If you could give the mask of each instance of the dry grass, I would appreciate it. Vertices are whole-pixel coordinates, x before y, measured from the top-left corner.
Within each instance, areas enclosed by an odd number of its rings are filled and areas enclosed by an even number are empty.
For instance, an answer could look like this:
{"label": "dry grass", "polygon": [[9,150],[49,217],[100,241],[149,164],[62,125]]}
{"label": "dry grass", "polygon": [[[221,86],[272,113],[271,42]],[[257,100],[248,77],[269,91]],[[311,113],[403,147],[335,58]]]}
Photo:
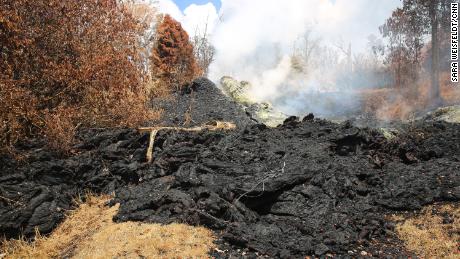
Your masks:
{"label": "dry grass", "polygon": [[189,126],[193,121],[193,115],[192,117],[193,112],[193,108],[195,100],[195,93],[192,89],[191,95],[191,99],[188,107],[187,110],[184,115],[184,121],[183,126]]}
{"label": "dry grass", "polygon": [[108,207],[104,205],[111,197],[93,197],[88,198],[87,202],[80,204],[79,208],[71,212],[66,220],[48,237],[38,236],[35,242],[29,243],[23,240],[16,240],[4,242],[1,247],[1,254],[8,258],[119,258],[209,258],[208,253],[214,246],[212,232],[202,227],[195,227],[179,224],[173,224],[164,226],[156,224],[149,224],[130,222],[116,224],[111,219],[116,213],[119,206]]}
{"label": "dry grass", "polygon": [[396,232],[401,240],[403,240],[407,248],[422,258],[460,258],[460,208],[459,204],[453,204],[449,205],[435,205],[424,208],[418,215],[410,217],[394,216],[393,220],[397,222]]}
{"label": "dry grass", "polygon": [[151,110],[146,105],[148,102],[148,97],[146,92],[144,91],[135,92],[130,90],[114,91],[110,92],[104,91],[96,91],[90,90],[85,96],[85,98],[82,104],[82,113],[78,121],[85,125],[101,127],[136,127],[147,121],[153,121],[158,120],[161,116],[162,111]]}
{"label": "dry grass", "polygon": [[380,89],[370,89],[364,90],[357,92],[361,95],[363,112],[366,114],[371,114],[375,115],[378,119],[386,121],[395,119],[400,120],[404,120],[409,118],[414,111],[414,107],[419,106],[418,101],[414,98],[407,98],[408,94],[396,89],[392,88],[384,88]]}
{"label": "dry grass", "polygon": [[460,88],[455,86],[450,80],[450,73],[442,73],[440,77],[440,82],[441,80],[440,87],[440,93],[444,101],[448,104],[456,104],[460,103]]}
{"label": "dry grass", "polygon": [[18,87],[13,83],[0,80],[0,152],[14,153],[13,146],[16,142],[31,135],[37,127],[43,126],[42,115],[36,108],[39,102],[28,90]]}
{"label": "dry grass", "polygon": [[166,82],[159,80],[161,79],[155,78],[153,78],[146,81],[145,87],[147,94],[150,98],[161,98],[169,100],[171,100],[171,98],[173,90],[170,85]]}
{"label": "dry grass", "polygon": [[[422,78],[415,84],[406,86],[406,88],[400,89],[393,88],[371,89],[358,91],[358,93],[362,99],[363,112],[367,114],[374,114],[378,119],[386,121],[391,120],[402,120],[413,119],[415,112],[429,108],[433,104],[433,100],[430,99],[430,94],[431,84],[429,78]],[[440,78],[440,95],[442,98],[444,105],[451,105],[460,103],[460,88],[454,86],[454,84],[450,82],[450,73],[441,73]]]}
{"label": "dry grass", "polygon": [[77,128],[74,123],[77,116],[75,110],[70,108],[58,107],[55,113],[49,113],[45,114],[44,119],[44,134],[46,134],[47,142],[49,147],[55,150],[58,150],[65,153],[69,152],[73,143]]}

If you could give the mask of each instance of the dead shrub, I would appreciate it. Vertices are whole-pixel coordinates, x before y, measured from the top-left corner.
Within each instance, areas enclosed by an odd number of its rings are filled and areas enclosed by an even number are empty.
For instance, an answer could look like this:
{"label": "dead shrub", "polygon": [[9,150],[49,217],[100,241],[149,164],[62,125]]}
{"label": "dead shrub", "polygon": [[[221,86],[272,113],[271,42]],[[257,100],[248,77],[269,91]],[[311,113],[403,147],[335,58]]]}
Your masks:
{"label": "dead shrub", "polygon": [[197,30],[193,37],[192,42],[194,48],[194,52],[195,58],[200,69],[200,70],[204,76],[208,75],[210,65],[214,60],[215,52],[216,52],[215,48],[211,43],[208,37],[209,36],[208,31],[208,24],[206,24],[205,29],[201,35]]}
{"label": "dead shrub", "polygon": [[154,98],[170,98],[173,89],[171,88],[170,84],[164,81],[157,78],[153,79],[149,79],[146,84],[146,90],[149,97]]}
{"label": "dead shrub", "polygon": [[148,100],[147,93],[144,91],[135,92],[128,90],[114,91],[99,91],[93,90],[88,92],[84,99],[82,112],[83,114],[81,121],[87,125],[94,126],[112,127],[116,126],[123,127],[135,127],[146,121],[146,118],[153,120],[159,119],[161,115],[161,111],[154,111],[145,106]]}
{"label": "dead shrub", "polygon": [[202,73],[195,59],[193,46],[190,41],[189,36],[186,31],[182,28],[181,24],[168,15],[165,15],[162,21],[157,27],[157,39],[154,46],[151,57],[152,63],[152,75],[160,80],[161,82],[176,90],[179,90],[202,74]]}
{"label": "dead shrub", "polygon": [[74,142],[74,137],[76,133],[76,129],[75,122],[78,118],[78,115],[75,109],[66,107],[59,106],[54,112],[45,114],[44,121],[44,127],[43,132],[47,140],[48,146],[53,149],[65,153],[71,152],[71,147]]}
{"label": "dead shrub", "polygon": [[0,81],[1,91],[0,120],[0,148],[4,150],[9,149],[21,138],[43,135],[49,139],[50,147],[66,150],[72,142],[71,137],[75,132],[75,127],[80,124],[84,126],[136,126],[147,120],[152,120],[158,117],[158,113],[147,111],[145,87],[147,72],[144,67],[148,59],[145,50],[145,32],[150,26],[131,14],[130,9],[121,2],[110,0],[83,0],[79,1],[39,0],[35,1],[19,0],[3,0],[0,6]]}
{"label": "dead shrub", "polygon": [[18,141],[24,138],[32,136],[35,131],[43,126],[42,113],[44,113],[37,110],[38,100],[26,90],[11,83],[5,82],[0,82],[0,152],[5,152],[12,153],[12,146]]}

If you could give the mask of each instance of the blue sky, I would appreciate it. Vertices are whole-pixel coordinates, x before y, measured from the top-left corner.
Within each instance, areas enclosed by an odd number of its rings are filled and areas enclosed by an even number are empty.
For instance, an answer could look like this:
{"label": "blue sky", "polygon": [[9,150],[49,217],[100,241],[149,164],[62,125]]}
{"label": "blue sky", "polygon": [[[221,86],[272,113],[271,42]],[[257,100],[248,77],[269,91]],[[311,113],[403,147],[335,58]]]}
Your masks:
{"label": "blue sky", "polygon": [[206,4],[209,2],[213,3],[217,10],[219,10],[221,5],[221,1],[219,0],[174,0],[174,1],[179,7],[182,11],[187,7],[192,4],[203,5],[201,4]]}

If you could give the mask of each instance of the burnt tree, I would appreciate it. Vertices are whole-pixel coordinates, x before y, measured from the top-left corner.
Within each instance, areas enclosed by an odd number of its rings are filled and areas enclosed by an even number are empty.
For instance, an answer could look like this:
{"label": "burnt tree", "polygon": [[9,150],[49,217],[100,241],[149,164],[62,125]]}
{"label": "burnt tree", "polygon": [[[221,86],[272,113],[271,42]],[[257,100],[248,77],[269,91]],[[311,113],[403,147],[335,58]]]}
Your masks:
{"label": "burnt tree", "polygon": [[[390,39],[389,50],[389,55],[390,63],[396,63],[398,67],[403,67],[409,64],[412,69],[416,69],[421,63],[421,50],[425,45],[430,46],[429,51],[429,66],[431,86],[430,93],[430,97],[434,105],[439,105],[441,101],[440,90],[439,77],[441,66],[440,55],[440,51],[448,40],[448,34],[447,29],[450,27],[446,24],[450,9],[448,7],[453,0],[403,0],[403,6],[395,10],[392,15],[381,28],[382,35]],[[424,36],[429,36],[429,42],[423,42]],[[409,59],[405,60],[400,56],[409,55]],[[400,83],[398,79],[398,73],[395,80]],[[408,72],[399,70],[400,73]]]}
{"label": "burnt tree", "polygon": [[439,45],[438,28],[439,24],[438,19],[438,12],[440,0],[431,0],[429,1],[424,1],[428,3],[429,11],[429,15],[431,27],[431,42],[432,46],[431,51],[431,57],[432,61],[431,66],[431,96],[435,102],[435,103],[440,102],[439,78]]}

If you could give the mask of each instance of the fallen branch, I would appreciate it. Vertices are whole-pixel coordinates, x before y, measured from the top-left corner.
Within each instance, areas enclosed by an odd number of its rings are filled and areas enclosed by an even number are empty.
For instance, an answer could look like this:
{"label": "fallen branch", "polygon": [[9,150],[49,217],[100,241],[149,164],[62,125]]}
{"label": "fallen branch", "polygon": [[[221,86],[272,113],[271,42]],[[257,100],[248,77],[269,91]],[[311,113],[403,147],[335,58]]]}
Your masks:
{"label": "fallen branch", "polygon": [[153,152],[154,144],[156,136],[160,130],[171,130],[189,132],[197,132],[205,130],[215,131],[220,130],[231,130],[236,128],[236,125],[230,122],[217,121],[212,124],[208,124],[206,125],[188,128],[180,127],[143,127],[138,129],[140,133],[150,133],[149,144],[146,156],[148,164],[153,161]]}
{"label": "fallen branch", "polygon": [[0,196],[0,200],[1,199],[9,203],[11,204],[9,205],[13,204],[21,206],[25,205],[24,204],[18,201],[13,200],[3,196]]}
{"label": "fallen branch", "polygon": [[249,197],[248,194],[252,192],[261,184],[262,184],[262,192],[258,195],[250,198],[253,198],[261,196],[262,196],[265,191],[265,183],[267,180],[275,178],[284,174],[285,173],[285,169],[286,163],[285,160],[281,169],[280,172],[276,173],[270,172],[272,173],[268,175],[251,188],[251,189],[246,192],[242,194],[235,200],[232,202],[234,203],[238,202],[241,198],[246,196]]}

